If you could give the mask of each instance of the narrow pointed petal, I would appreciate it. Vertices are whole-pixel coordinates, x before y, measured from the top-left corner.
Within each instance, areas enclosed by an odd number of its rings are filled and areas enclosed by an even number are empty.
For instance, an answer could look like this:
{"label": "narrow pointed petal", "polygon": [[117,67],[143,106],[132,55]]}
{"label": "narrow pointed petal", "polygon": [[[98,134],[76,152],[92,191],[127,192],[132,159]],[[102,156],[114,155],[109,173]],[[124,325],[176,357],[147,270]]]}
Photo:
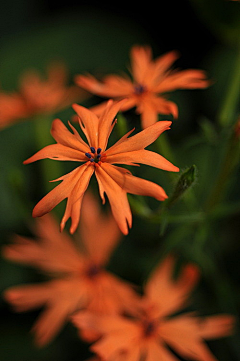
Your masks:
{"label": "narrow pointed petal", "polygon": [[145,164],[151,166],[168,171],[178,172],[179,168],[175,166],[162,156],[160,154],[150,151],[143,149],[144,150],[139,150],[126,153],[121,153],[108,156],[107,157],[106,162],[109,163],[129,164],[136,163]]}
{"label": "narrow pointed petal", "polygon": [[106,76],[103,80],[102,86],[102,90],[101,94],[110,98],[119,98],[117,99],[128,97],[133,91],[133,84],[131,80],[125,75],[127,74],[123,74],[123,76],[114,75],[110,75]]}
{"label": "narrow pointed petal", "polygon": [[174,356],[164,345],[160,340],[154,340],[150,342],[149,343],[147,346],[146,357],[145,361],[179,361],[179,359]]}
{"label": "narrow pointed petal", "polygon": [[86,154],[81,151],[71,148],[68,147],[61,144],[52,144],[54,145],[49,145],[43,148],[36,153],[31,157],[24,161],[23,164],[28,164],[39,160],[48,158],[48,159],[64,161],[75,161],[82,162],[86,161],[86,156],[84,155]]}
{"label": "narrow pointed petal", "polygon": [[66,209],[60,225],[60,230],[62,231],[68,219],[71,218],[72,223],[70,229],[70,233],[72,234],[75,232],[78,225],[79,224],[81,207],[83,197],[85,192],[87,188],[91,177],[94,171],[94,167],[93,166],[89,166],[86,164],[82,166],[81,173],[77,174],[79,178],[75,185],[69,194]]}
{"label": "narrow pointed petal", "polygon": [[119,186],[121,188],[128,193],[140,195],[149,196],[154,198],[160,201],[163,201],[168,197],[162,187],[150,181],[136,177],[128,173],[124,172],[124,173],[119,170],[122,169],[106,163],[101,166],[105,171]]}
{"label": "narrow pointed petal", "polygon": [[38,347],[43,347],[50,343],[60,330],[63,326],[65,322],[69,312],[69,305],[64,303],[63,301],[58,304],[54,304],[54,306],[47,307],[40,315],[33,327],[31,331],[34,333],[35,338],[35,342]]}
{"label": "narrow pointed petal", "polygon": [[109,100],[105,109],[101,115],[99,119],[99,126],[98,143],[98,147],[105,151],[107,145],[108,139],[115,123],[114,121],[116,117],[117,114],[121,108],[122,105],[124,104],[125,100],[120,101],[118,102],[114,102],[111,100]]}
{"label": "narrow pointed petal", "polygon": [[87,152],[89,148],[88,146],[80,136],[81,135],[76,136],[76,129],[74,132],[75,134],[72,134],[63,123],[60,119],[56,119],[52,122],[51,133],[56,142],[68,147],[85,152]]}
{"label": "narrow pointed petal", "polygon": [[155,141],[160,135],[162,133],[166,130],[170,129],[171,121],[160,121],[150,126],[138,133],[129,138],[127,138],[123,141],[120,143],[116,144],[111,147],[106,151],[106,155],[108,156],[119,153],[122,153],[134,151],[141,149],[143,149]]}
{"label": "narrow pointed petal", "polygon": [[158,121],[158,115],[159,113],[154,105],[149,102],[141,102],[141,105],[137,108],[137,112],[140,114],[141,122],[142,129],[145,129],[150,126],[154,124]]}
{"label": "narrow pointed petal", "polygon": [[185,358],[190,359],[201,361],[217,361],[217,360],[204,343],[202,338],[198,334],[198,328],[197,321],[192,317],[185,315],[176,317],[167,321],[162,321],[159,334],[167,344],[168,344],[178,353]]}
{"label": "narrow pointed petal", "polygon": [[86,108],[77,104],[73,104],[72,106],[76,113],[78,114],[81,127],[88,141],[90,147],[91,146],[97,148],[98,146],[98,138],[99,126],[99,122],[98,118],[93,112]]}
{"label": "narrow pointed petal", "polygon": [[232,334],[234,329],[235,323],[236,322],[235,317],[234,317],[230,315],[225,315],[221,314],[221,315],[210,316],[203,318],[199,318],[199,335],[205,339],[213,339],[228,336]]}
{"label": "narrow pointed petal", "polygon": [[85,170],[85,164],[84,164],[66,175],[64,177],[61,183],[52,190],[44,197],[40,200],[34,208],[32,213],[33,217],[40,217],[49,212],[58,204],[64,199],[67,198],[78,181],[83,171],[83,166]]}
{"label": "narrow pointed petal", "polygon": [[189,264],[185,265],[182,270],[177,279],[173,279],[175,260],[172,256],[168,256],[153,272],[148,281],[145,287],[145,292],[148,297],[158,305],[158,309],[156,309],[156,314],[159,317],[165,316],[170,314],[184,306],[185,306],[190,293],[197,282],[199,277],[199,272],[196,266]]}
{"label": "narrow pointed petal", "polygon": [[204,71],[195,69],[189,69],[187,70],[179,71],[175,71],[166,76],[159,84],[154,90],[157,92],[162,93],[179,89],[203,89],[209,86],[211,81],[207,80],[206,74]]}
{"label": "narrow pointed petal", "polygon": [[167,52],[167,53],[160,56],[154,60],[154,65],[156,77],[155,80],[157,80],[161,79],[162,75],[166,72],[179,57],[179,53],[177,51],[173,50],[174,51]]}
{"label": "narrow pointed petal", "polygon": [[[82,207],[79,231],[80,237],[83,243],[88,255],[94,260],[95,260],[96,264],[103,265],[106,263],[114,249],[117,245],[121,239],[122,235],[113,216],[111,212],[106,214],[101,212],[101,208],[93,194],[87,191],[83,198],[83,203]],[[96,235],[98,235],[98,240],[96,243]],[[98,222],[95,222],[97,218]]]}
{"label": "narrow pointed petal", "polygon": [[49,298],[50,290],[48,283],[43,283],[38,285],[33,284],[23,285],[11,287],[9,289],[5,290],[3,295],[5,300],[10,303],[13,307],[15,311],[19,312],[23,312],[37,308],[42,306],[46,303]]}
{"label": "narrow pointed petal", "polygon": [[[119,227],[123,234],[128,234],[128,227],[132,227],[132,216],[131,212],[126,193],[126,191],[121,188],[113,179],[102,167],[98,167],[95,172],[97,179],[101,186],[101,191],[107,195],[112,211],[114,217]],[[103,197],[103,193],[101,196]]]}
{"label": "narrow pointed petal", "polygon": [[76,75],[75,80],[76,84],[94,94],[105,97],[112,98],[120,97],[124,97],[132,91],[133,86],[131,82],[127,77],[123,77],[115,75],[109,75],[102,80],[104,81],[99,81],[91,75]]}
{"label": "narrow pointed petal", "polygon": [[133,77],[137,83],[141,84],[144,82],[145,85],[145,79],[149,69],[149,65],[151,64],[152,56],[152,51],[150,47],[148,46],[139,46],[137,45],[132,47],[130,54],[131,62],[131,69],[133,76]]}

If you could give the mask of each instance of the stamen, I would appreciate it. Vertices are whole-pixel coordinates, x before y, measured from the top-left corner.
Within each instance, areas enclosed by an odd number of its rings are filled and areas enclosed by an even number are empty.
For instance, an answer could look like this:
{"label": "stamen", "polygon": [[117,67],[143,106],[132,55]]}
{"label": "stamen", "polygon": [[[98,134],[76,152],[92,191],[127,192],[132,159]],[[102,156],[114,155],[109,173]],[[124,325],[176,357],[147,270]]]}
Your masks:
{"label": "stamen", "polygon": [[88,158],[92,158],[92,155],[89,153],[85,153],[85,154]]}
{"label": "stamen", "polygon": [[90,147],[90,148],[91,151],[94,155],[96,151],[94,147]]}
{"label": "stamen", "polygon": [[98,154],[97,157],[97,159],[101,158],[101,154]]}
{"label": "stamen", "polygon": [[100,154],[102,150],[103,149],[99,148],[97,150],[97,154]]}
{"label": "stamen", "polygon": [[147,321],[149,322],[144,322],[144,333],[145,337],[148,337],[152,335],[156,329],[156,323],[153,321]]}
{"label": "stamen", "polygon": [[87,271],[87,274],[89,278],[93,278],[100,273],[100,269],[101,270],[99,266],[97,265],[92,264]]}
{"label": "stamen", "polygon": [[146,87],[145,86],[140,84],[136,84],[134,88],[135,94],[141,94],[145,92],[146,91]]}

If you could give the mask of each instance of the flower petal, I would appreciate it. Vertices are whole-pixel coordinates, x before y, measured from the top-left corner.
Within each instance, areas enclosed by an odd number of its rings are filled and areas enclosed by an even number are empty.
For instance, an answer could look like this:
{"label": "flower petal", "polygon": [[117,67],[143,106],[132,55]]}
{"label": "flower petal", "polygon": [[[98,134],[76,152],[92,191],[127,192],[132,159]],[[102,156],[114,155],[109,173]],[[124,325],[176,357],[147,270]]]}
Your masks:
{"label": "flower petal", "polygon": [[66,209],[60,225],[60,230],[62,231],[63,230],[68,219],[71,218],[72,224],[71,222],[70,233],[72,234],[75,232],[79,223],[81,207],[83,196],[88,186],[91,177],[94,171],[94,166],[90,165],[84,164],[82,168],[82,172],[78,174],[79,178],[75,185],[68,196],[68,199]]}
{"label": "flower petal", "polygon": [[160,361],[158,360],[165,361],[179,361],[179,359],[177,358],[171,353],[168,350],[160,340],[151,340],[153,341],[149,342],[147,349],[145,361]]}
{"label": "flower petal", "polygon": [[40,315],[33,327],[31,331],[35,334],[35,342],[38,347],[42,347],[47,345],[57,334],[63,326],[65,322],[69,312],[68,305],[64,305],[62,301],[58,304],[55,304],[51,307],[47,307]]}
{"label": "flower petal", "polygon": [[50,284],[48,282],[37,285],[33,284],[23,285],[11,287],[4,291],[4,297],[7,302],[11,304],[16,312],[23,312],[43,306],[48,300],[51,290]]}
{"label": "flower petal", "polygon": [[79,231],[80,237],[84,245],[87,254],[97,263],[95,264],[104,265],[109,258],[114,249],[120,241],[122,235],[113,216],[111,212],[107,213],[101,212],[101,208],[93,194],[88,191],[84,194],[83,201],[80,223]]}
{"label": "flower petal", "polygon": [[133,86],[131,81],[127,77],[123,77],[116,75],[109,75],[103,79],[103,81],[99,81],[91,75],[76,75],[75,80],[76,84],[89,91],[94,94],[101,96],[110,98],[123,97],[127,95],[132,92]]}
{"label": "flower petal", "polygon": [[166,200],[167,196],[163,188],[153,182],[136,177],[130,174],[125,170],[106,163],[101,165],[105,171],[125,192],[139,195],[143,195],[153,197],[160,201]]}
{"label": "flower petal", "polygon": [[230,315],[225,315],[221,314],[221,315],[210,316],[202,318],[199,318],[199,335],[205,339],[213,339],[227,336],[232,335],[235,322],[235,317],[234,317]]}
{"label": "flower petal", "polygon": [[107,145],[108,139],[115,123],[114,121],[116,116],[125,100],[124,99],[118,102],[114,102],[110,99],[107,104],[105,109],[101,115],[99,119],[99,126],[98,143],[98,147],[102,149],[102,151],[105,151]]}
{"label": "flower petal", "polygon": [[104,192],[106,193],[110,204],[113,215],[120,229],[125,235],[128,234],[128,227],[132,227],[132,216],[131,212],[126,193],[113,179],[101,166],[97,167],[95,172],[98,182],[100,186],[101,193],[100,194],[104,201]]}
{"label": "flower petal", "polygon": [[179,168],[175,166],[162,156],[160,154],[150,151],[144,149],[142,150],[132,151],[130,152],[111,155],[106,157],[106,162],[109,163],[130,164],[135,163],[145,164],[151,166],[168,171],[178,172]]}
{"label": "flower petal", "polygon": [[28,164],[39,160],[48,158],[48,159],[64,161],[75,161],[82,162],[86,161],[86,156],[84,155],[86,154],[81,151],[65,146],[61,144],[52,144],[54,145],[49,145],[43,148],[36,153],[31,157],[24,161],[23,164]]}
{"label": "flower petal", "polygon": [[185,304],[190,292],[191,292],[197,281],[199,277],[199,272],[196,266],[192,264],[188,264],[184,266],[182,270],[177,279],[173,279],[175,260],[172,256],[168,256],[153,272],[148,281],[145,287],[145,292],[148,298],[158,305],[156,312],[156,317],[164,316],[168,315],[173,312],[180,309]]}
{"label": "flower petal", "polygon": [[40,200],[34,208],[33,211],[33,217],[40,217],[49,212],[58,204],[64,199],[68,197],[72,190],[75,186],[82,174],[85,169],[86,165],[84,163],[83,165],[75,169],[66,175],[58,179],[63,181],[62,182],[52,190],[44,197]]}
{"label": "flower petal", "polygon": [[98,146],[98,140],[99,124],[99,120],[98,118],[93,112],[86,108],[77,104],[73,104],[72,106],[74,110],[75,110],[79,117],[79,122],[82,129],[84,133],[85,134],[89,144],[89,146],[97,148]]}
{"label": "flower petal", "polygon": [[163,79],[161,81],[155,88],[154,90],[157,92],[162,93],[179,89],[202,89],[207,87],[210,85],[210,81],[206,79],[206,74],[204,71],[195,69],[187,69],[189,70],[177,71],[172,72]]}
{"label": "flower petal", "polygon": [[192,317],[184,315],[173,318],[166,321],[162,321],[159,333],[159,336],[164,339],[164,341],[172,347],[181,355],[185,358],[200,361],[217,361],[216,359],[205,344],[202,339],[198,334],[198,326],[197,321]]}
{"label": "flower petal", "polygon": [[131,152],[136,150],[143,149],[155,141],[160,135],[162,133],[166,130],[170,129],[171,121],[160,121],[150,126],[138,133],[129,138],[125,138],[121,143],[115,144],[106,151],[107,156],[119,153]]}
{"label": "flower petal", "polygon": [[148,46],[140,46],[136,45],[131,48],[130,56],[131,60],[131,69],[133,77],[136,82],[140,84],[144,84],[145,86],[146,76],[147,75],[149,68],[150,63],[151,65],[152,55],[152,51],[150,47]]}
{"label": "flower petal", "polygon": [[89,147],[80,136],[75,129],[75,128],[70,125],[72,129],[74,132],[74,134],[71,133],[63,123],[60,119],[56,119],[52,122],[51,133],[56,142],[68,147],[75,149],[80,150],[83,152],[87,152],[89,149]]}

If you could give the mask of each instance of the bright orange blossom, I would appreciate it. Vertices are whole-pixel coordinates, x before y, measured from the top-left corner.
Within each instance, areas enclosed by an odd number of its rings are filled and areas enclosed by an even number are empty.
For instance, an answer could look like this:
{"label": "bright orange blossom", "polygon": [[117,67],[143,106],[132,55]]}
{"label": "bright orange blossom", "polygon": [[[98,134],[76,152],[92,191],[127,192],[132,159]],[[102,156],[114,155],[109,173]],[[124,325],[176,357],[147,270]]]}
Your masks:
{"label": "bright orange blossom", "polygon": [[[78,230],[78,237],[71,239],[66,233],[60,233],[56,221],[48,214],[37,220],[33,230],[37,239],[15,236],[13,243],[3,248],[3,254],[7,259],[34,267],[42,271],[45,275],[49,276],[50,280],[36,284],[21,285],[11,287],[4,292],[5,299],[13,306],[16,311],[21,312],[42,307],[44,308],[33,328],[37,346],[43,346],[50,342],[60,330],[73,312],[83,309],[88,309],[92,312],[108,314],[117,314],[129,311],[136,307],[138,296],[131,285],[104,268],[121,238],[121,233],[111,213],[107,214],[103,213],[92,195],[86,192],[83,202],[84,204],[80,226]],[[96,337],[93,333],[85,332],[80,335],[86,339]]]}
{"label": "bright orange blossom", "polygon": [[[193,313],[183,313],[173,316],[174,313],[178,313],[182,308],[188,304],[189,295],[195,285],[198,278],[198,270],[194,265],[190,264],[184,266],[180,275],[176,281],[173,278],[174,257],[168,256],[157,268],[150,278],[145,287],[142,306],[142,315],[131,317],[123,317],[119,315],[111,316],[95,315],[87,311],[77,313],[71,318],[76,327],[80,329],[98,332],[102,335],[90,348],[104,361],[179,361],[178,355],[186,359],[200,361],[217,361],[204,342],[205,340],[228,336],[232,333],[233,328],[234,318],[230,315],[217,315],[204,317],[200,317]],[[175,356],[167,346],[176,352]]]}
{"label": "bright orange blossom", "polygon": [[176,172],[180,170],[159,154],[143,149],[155,141],[162,132],[170,128],[171,121],[160,121],[133,136],[128,138],[134,129],[130,131],[106,151],[109,136],[116,122],[115,117],[125,100],[114,102],[110,100],[99,118],[88,109],[75,103],[73,107],[79,117],[79,124],[87,139],[88,144],[82,139],[74,127],[69,123],[73,133],[71,133],[59,119],[55,119],[52,126],[51,133],[57,144],[46,146],[24,162],[26,164],[45,158],[80,162],[84,163],[55,181],[63,181],[45,196],[35,207],[33,211],[33,217],[39,217],[51,211],[59,203],[67,197],[66,209],[60,225],[61,231],[65,226],[66,221],[71,217],[72,222],[70,232],[74,233],[79,221],[82,198],[88,186],[91,176],[95,173],[98,182],[100,195],[104,204],[105,200],[104,192],[107,196],[115,219],[123,234],[127,234],[132,224],[132,216],[127,197],[127,193],[149,196],[153,197],[160,201],[164,201],[167,197],[163,188],[152,182],[134,176],[126,169],[112,164],[118,164],[137,165],[134,163],[141,163],[169,171]]}
{"label": "bright orange blossom", "polygon": [[86,91],[79,89],[76,85],[67,86],[67,69],[63,63],[51,63],[47,69],[47,76],[44,78],[38,71],[29,69],[20,75],[19,86],[19,91],[9,92],[0,91],[0,129],[8,126],[22,120],[41,114],[47,114],[59,111],[70,105],[75,101],[79,101],[90,96]]}
{"label": "bright orange blossom", "polygon": [[[171,69],[172,64],[178,57],[177,51],[171,51],[153,60],[152,59],[152,52],[150,46],[133,46],[130,53],[131,62],[130,77],[126,74],[121,75],[107,75],[101,82],[91,75],[79,75],[75,76],[75,80],[76,84],[94,94],[100,96],[119,100],[125,98],[129,100],[122,106],[122,111],[135,107],[141,118],[142,128],[152,125],[158,120],[158,114],[172,114],[176,119],[178,116],[178,108],[175,103],[166,99],[165,93],[179,89],[195,89],[208,87],[210,83],[207,79],[204,71],[195,69],[191,69],[179,71]],[[96,114],[100,113],[105,103],[101,104],[91,108]]]}

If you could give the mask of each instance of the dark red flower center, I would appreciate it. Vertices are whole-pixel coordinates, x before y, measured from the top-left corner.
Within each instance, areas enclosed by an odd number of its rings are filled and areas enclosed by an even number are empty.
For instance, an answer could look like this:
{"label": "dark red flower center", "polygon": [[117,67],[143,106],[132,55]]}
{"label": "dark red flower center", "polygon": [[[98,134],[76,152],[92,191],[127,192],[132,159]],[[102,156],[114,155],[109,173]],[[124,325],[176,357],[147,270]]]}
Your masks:
{"label": "dark red flower center", "polygon": [[96,265],[97,264],[93,264],[87,269],[87,273],[86,271],[88,277],[92,279],[93,278],[97,276],[100,272],[101,270],[100,266]]}
{"label": "dark red flower center", "polygon": [[145,93],[147,89],[146,86],[145,86],[141,84],[136,84],[134,87],[134,92],[136,95],[140,95],[144,93],[144,91]]}
{"label": "dark red flower center", "polygon": [[143,323],[143,328],[144,336],[147,337],[151,336],[154,333],[156,329],[156,322],[151,320],[152,321],[146,321],[146,319]]}

